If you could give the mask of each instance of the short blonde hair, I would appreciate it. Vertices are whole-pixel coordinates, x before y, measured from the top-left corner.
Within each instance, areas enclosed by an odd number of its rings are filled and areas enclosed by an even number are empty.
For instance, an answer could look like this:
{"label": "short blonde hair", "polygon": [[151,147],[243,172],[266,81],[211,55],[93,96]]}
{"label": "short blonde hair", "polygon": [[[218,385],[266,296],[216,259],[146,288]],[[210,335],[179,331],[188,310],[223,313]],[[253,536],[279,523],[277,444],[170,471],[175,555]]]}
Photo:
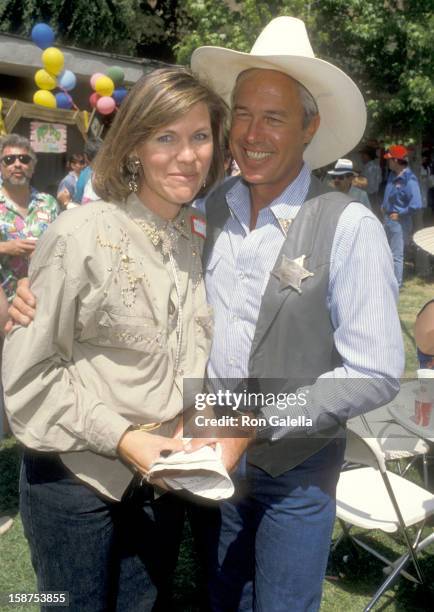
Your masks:
{"label": "short blonde hair", "polygon": [[[129,195],[127,161],[134,149],[145,141],[158,130],[184,116],[196,104],[203,101],[209,109],[213,140],[213,156],[206,183],[206,191],[224,176],[224,130],[228,115],[225,103],[213,90],[199,80],[187,69],[180,67],[174,67],[154,71],[144,76],[135,84],[122,104],[98,154],[93,165],[94,174],[93,185],[98,196],[105,200],[120,203]],[[199,195],[204,193],[203,188]]]}

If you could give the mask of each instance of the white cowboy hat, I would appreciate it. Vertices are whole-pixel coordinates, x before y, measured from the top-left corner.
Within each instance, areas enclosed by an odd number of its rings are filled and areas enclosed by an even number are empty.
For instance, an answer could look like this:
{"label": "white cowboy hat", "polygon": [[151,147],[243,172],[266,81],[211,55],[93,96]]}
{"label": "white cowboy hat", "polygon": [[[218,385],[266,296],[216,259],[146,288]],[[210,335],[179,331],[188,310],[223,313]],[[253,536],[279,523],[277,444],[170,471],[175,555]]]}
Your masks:
{"label": "white cowboy hat", "polygon": [[259,35],[250,53],[244,53],[220,47],[206,46],[194,50],[191,61],[192,70],[211,85],[216,92],[230,102],[230,96],[239,73],[251,68],[257,68],[277,70],[287,74],[302,84],[312,95],[316,101],[321,119],[320,127],[305,151],[304,158],[312,169],[324,166],[343,156],[355,147],[363,136],[366,123],[366,108],[360,91],[353,81],[340,69],[325,61],[315,57],[307,33],[304,22],[296,18],[283,16],[272,20]]}
{"label": "white cowboy hat", "polygon": [[434,227],[430,227],[417,231],[413,236],[413,240],[416,245],[424,251],[425,251],[431,255],[434,255]]}
{"label": "white cowboy hat", "polygon": [[353,162],[348,159],[342,158],[338,159],[333,169],[327,172],[328,175],[333,176],[340,176],[348,174],[355,174],[353,167]]}

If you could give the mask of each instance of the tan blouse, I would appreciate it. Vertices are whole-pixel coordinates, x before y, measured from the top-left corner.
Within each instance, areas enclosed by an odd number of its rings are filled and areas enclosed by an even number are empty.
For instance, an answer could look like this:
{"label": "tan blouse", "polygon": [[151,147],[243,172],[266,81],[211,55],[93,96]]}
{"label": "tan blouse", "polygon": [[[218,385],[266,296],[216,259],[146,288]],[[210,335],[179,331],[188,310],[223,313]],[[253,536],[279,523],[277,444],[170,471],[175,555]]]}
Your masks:
{"label": "tan blouse", "polygon": [[165,221],[146,208],[134,194],[124,206],[98,202],[63,213],[50,227],[40,241],[31,262],[30,274],[31,286],[38,303],[35,321],[27,328],[16,326],[6,339],[3,364],[3,379],[7,410],[14,434],[26,446],[36,450],[61,452],[62,462],[79,477],[110,497],[119,500],[132,477],[132,471],[117,458],[116,451],[119,440],[131,424],[167,422],[154,433],[171,435],[183,406],[183,380],[187,378],[190,392],[200,391],[212,336],[212,318],[206,300],[201,267],[201,252],[204,240],[204,220],[197,211],[184,206],[174,221]]}

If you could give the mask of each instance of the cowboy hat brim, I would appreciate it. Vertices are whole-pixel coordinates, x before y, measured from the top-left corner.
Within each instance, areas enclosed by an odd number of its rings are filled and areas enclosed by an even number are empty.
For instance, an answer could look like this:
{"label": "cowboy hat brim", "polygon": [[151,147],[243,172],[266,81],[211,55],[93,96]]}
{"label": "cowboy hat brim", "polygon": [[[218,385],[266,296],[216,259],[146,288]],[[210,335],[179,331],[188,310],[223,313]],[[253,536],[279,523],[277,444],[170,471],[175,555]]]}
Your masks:
{"label": "cowboy hat brim", "polygon": [[366,124],[366,109],[363,98],[357,86],[342,70],[319,58],[294,55],[257,55],[239,52],[219,47],[203,46],[193,52],[191,63],[192,70],[229,103],[237,77],[243,71],[254,68],[277,70],[287,74],[302,84],[313,96],[318,106],[321,122],[316,134],[305,150],[304,159],[312,169],[319,168],[328,164],[343,156],[357,146],[363,135]]}
{"label": "cowboy hat brim", "polygon": [[331,170],[326,173],[330,176],[337,176],[350,175],[354,176],[357,174],[352,170]]}

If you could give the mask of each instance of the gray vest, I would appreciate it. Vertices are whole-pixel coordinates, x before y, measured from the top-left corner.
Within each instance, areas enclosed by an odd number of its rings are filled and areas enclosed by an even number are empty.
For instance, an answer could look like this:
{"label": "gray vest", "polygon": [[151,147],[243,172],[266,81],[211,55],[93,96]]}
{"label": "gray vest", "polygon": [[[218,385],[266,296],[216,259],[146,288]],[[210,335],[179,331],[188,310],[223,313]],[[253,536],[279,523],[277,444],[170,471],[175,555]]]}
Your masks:
{"label": "gray vest", "polygon": [[[304,267],[315,275],[301,282],[302,294],[289,287],[279,290],[279,280],[271,274],[262,300],[249,360],[249,382],[256,392],[293,392],[300,386],[313,383],[320,375],[339,366],[342,362],[334,344],[333,329],[326,303],[329,280],[329,267],[331,250],[336,228],[340,215],[352,199],[338,192],[324,193],[324,186],[313,176],[308,194],[297,215],[289,227],[287,235],[276,262],[275,268],[279,267],[283,254],[291,260],[305,255]],[[330,431],[326,436],[285,438],[274,443],[266,439],[258,439],[248,452],[248,461],[275,476],[299,464],[327,444],[336,432]],[[235,181],[229,180],[209,196],[207,203],[207,236],[204,247],[203,260],[205,266],[210,252],[230,213],[225,197],[226,193],[233,185]]]}

